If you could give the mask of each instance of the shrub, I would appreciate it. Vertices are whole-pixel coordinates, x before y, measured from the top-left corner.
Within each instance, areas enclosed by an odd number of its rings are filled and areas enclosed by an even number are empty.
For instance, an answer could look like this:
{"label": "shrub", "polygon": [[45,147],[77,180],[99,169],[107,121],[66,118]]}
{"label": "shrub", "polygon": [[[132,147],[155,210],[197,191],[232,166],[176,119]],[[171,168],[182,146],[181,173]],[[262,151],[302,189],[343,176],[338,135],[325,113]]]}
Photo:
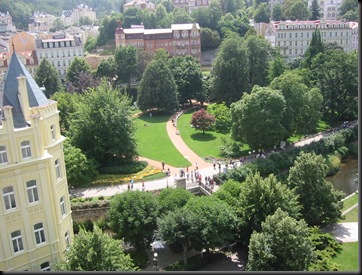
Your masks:
{"label": "shrub", "polygon": [[222,137],[221,139],[223,144],[222,146],[219,146],[220,154],[225,157],[230,158],[236,158],[240,157],[242,144],[238,142],[234,141],[229,138]]}
{"label": "shrub", "polygon": [[257,169],[262,177],[267,177],[268,175],[273,173],[276,174],[276,169],[273,160],[265,158],[260,158],[260,157],[256,160],[255,164],[257,167]]}
{"label": "shrub", "polygon": [[147,266],[149,261],[148,255],[147,254],[145,250],[131,250],[129,253],[129,254],[133,261],[135,265],[136,265],[140,268],[143,268]]}
{"label": "shrub", "polygon": [[129,174],[136,173],[143,170],[148,164],[146,161],[134,161],[129,163],[115,166],[107,166],[100,168],[100,171],[98,171],[102,174]]}
{"label": "shrub", "polygon": [[340,169],[341,159],[336,155],[335,155],[329,154],[331,155],[327,155],[325,159],[326,159],[326,163],[328,167],[327,174],[327,176],[330,176],[336,174]]}

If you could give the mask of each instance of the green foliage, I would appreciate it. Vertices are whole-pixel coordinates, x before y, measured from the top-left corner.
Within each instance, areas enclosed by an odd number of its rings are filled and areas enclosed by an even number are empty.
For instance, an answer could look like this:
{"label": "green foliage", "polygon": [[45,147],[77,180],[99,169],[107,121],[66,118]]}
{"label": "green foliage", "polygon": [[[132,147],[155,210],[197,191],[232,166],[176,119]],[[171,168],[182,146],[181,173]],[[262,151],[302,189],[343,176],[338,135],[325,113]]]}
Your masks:
{"label": "green foliage", "polygon": [[289,169],[288,184],[289,188],[293,189],[299,196],[299,202],[303,207],[301,211],[303,217],[309,225],[317,225],[336,222],[341,218],[341,211],[343,204],[341,201],[344,195],[343,193],[334,189],[332,184],[325,180],[327,169],[323,156],[312,153],[307,153],[301,152],[299,156],[296,159],[293,166]]}
{"label": "green foliage", "polygon": [[229,138],[223,137],[221,138],[223,145],[221,146],[219,146],[220,154],[225,157],[230,158],[236,158],[240,156],[241,154],[241,150],[242,144],[231,139]]}
{"label": "green foliage", "polygon": [[192,114],[192,117],[190,123],[194,128],[198,130],[202,130],[202,131],[204,134],[206,130],[210,130],[215,123],[215,117],[207,112],[205,109],[200,109]]}
{"label": "green foliage", "polygon": [[341,162],[341,158],[338,156],[333,154],[328,154],[325,159],[327,167],[326,176],[330,176],[336,174],[340,169]]}
{"label": "green foliage", "polygon": [[167,189],[162,189],[158,196],[157,197],[160,213],[161,214],[166,214],[171,211],[174,211],[175,209],[183,207],[192,196],[191,192],[185,189],[177,188],[176,189],[172,188],[165,188]]}
{"label": "green foliage", "polygon": [[313,250],[313,245],[309,237],[309,231],[307,225],[304,220],[297,220],[291,217],[279,208],[273,214],[268,216],[262,224],[260,232],[256,231],[251,235],[249,247],[247,266],[247,271],[307,271],[309,267],[315,258],[315,254]]}
{"label": "green foliage", "polygon": [[287,213],[291,217],[298,219],[300,216],[301,207],[298,201],[298,196],[291,190],[289,190],[287,186],[277,181],[277,178],[272,174],[266,178],[262,178],[259,172],[253,174],[249,174],[241,186],[241,190],[237,207],[237,211],[239,218],[239,233],[242,241],[247,243],[254,230],[260,232],[262,223],[268,215],[273,215],[275,211],[279,208]]}
{"label": "green foliage", "polygon": [[261,3],[256,9],[254,13],[254,22],[256,23],[263,22],[268,23],[270,22],[270,18],[271,14],[270,13],[270,9],[268,3]]}
{"label": "green foliage", "polygon": [[39,86],[40,87],[44,86],[45,90],[44,94],[49,98],[51,96],[56,92],[60,92],[62,87],[61,88],[61,84],[58,72],[54,66],[47,60],[49,59],[44,58],[40,63],[37,69],[36,74],[34,78],[36,82]]}
{"label": "green foliage", "polygon": [[312,0],[310,8],[309,7],[311,16],[309,19],[312,20],[318,20],[320,17],[320,8],[319,4],[317,0]]}
{"label": "green foliage", "polygon": [[95,37],[90,35],[85,42],[84,46],[84,50],[88,52],[92,52],[96,49],[97,45],[97,41]]}
{"label": "green foliage", "polygon": [[240,195],[242,186],[241,188],[242,183],[230,179],[223,183],[217,191],[212,194],[214,196],[224,201],[234,208],[238,205]]}
{"label": "green foliage", "polygon": [[214,116],[216,120],[215,123],[215,130],[219,132],[226,132],[230,131],[231,125],[231,113],[230,109],[226,106],[225,102],[223,102],[219,104],[215,103],[210,104],[207,106],[207,110],[210,114]]}
{"label": "green foliage", "polygon": [[102,174],[131,174],[136,173],[143,170],[148,164],[146,161],[135,161],[131,160],[129,163],[125,163],[120,165],[102,166],[98,171]]}
{"label": "green foliage", "polygon": [[283,6],[283,18],[285,18],[285,20],[293,20],[291,21],[300,20],[307,20],[311,17],[311,13],[308,9],[308,4],[306,1],[302,0],[285,0]]}
{"label": "green foliage", "polygon": [[231,132],[233,139],[240,141],[244,141],[253,149],[264,149],[271,148],[276,144],[278,144],[289,134],[283,125],[284,121],[285,100],[282,94],[277,90],[266,87],[261,87],[257,85],[253,87],[251,94],[244,94],[241,100],[232,104],[231,106],[232,122],[233,122]]}
{"label": "green foliage", "polygon": [[171,71],[166,62],[162,59],[157,59],[150,62],[147,67],[143,75],[138,88],[137,105],[140,110],[145,111],[149,109],[156,108],[163,111],[171,113],[176,109],[178,105],[177,94],[177,86]]}
{"label": "green foliage", "polygon": [[280,53],[277,53],[275,57],[270,61],[268,71],[268,78],[269,82],[272,82],[275,78],[280,76],[281,75],[286,71],[287,71],[289,67],[288,67],[286,62],[282,56],[281,57]]}
{"label": "green foliage", "polygon": [[353,0],[343,0],[339,8],[339,17],[348,21],[353,21],[357,22],[358,20],[358,2]]}
{"label": "green foliage", "polygon": [[[201,47],[202,51],[215,49],[218,48],[221,42],[221,40],[220,36],[218,32],[209,28],[201,28]],[[201,9],[196,9],[196,11],[200,10]]]}
{"label": "green foliage", "polygon": [[96,72],[96,76],[101,78],[104,77],[108,77],[108,78],[113,80],[113,79],[116,75],[116,66],[114,57],[110,57],[106,59],[103,59],[98,66]]}
{"label": "green foliage", "polygon": [[305,59],[303,64],[305,68],[306,67],[311,68],[312,62],[312,61],[317,54],[319,53],[323,53],[324,51],[324,45],[321,38],[320,30],[317,28],[313,33],[311,42],[305,53]]}
{"label": "green foliage", "polygon": [[98,174],[97,169],[97,165],[94,160],[87,158],[85,154],[82,153],[81,149],[71,145],[68,139],[63,144],[63,148],[65,165],[67,173],[67,180],[68,184],[76,188],[81,186],[92,181]]}
{"label": "green foliage", "polygon": [[100,228],[96,225],[94,225],[93,232],[88,231],[83,228],[81,228],[78,234],[74,237],[74,241],[68,250],[65,251],[65,260],[57,263],[52,267],[56,271],[137,271],[138,269],[134,264],[129,255],[125,255],[122,243],[118,240],[115,240],[110,236],[102,232]]}
{"label": "green foliage", "polygon": [[133,245],[137,249],[142,249],[148,247],[152,241],[153,233],[156,228],[156,220],[158,216],[158,204],[155,197],[152,193],[135,190],[137,191],[129,191],[114,195],[111,201],[111,205],[108,214],[112,230],[121,238]]}
{"label": "green foliage", "polygon": [[137,62],[138,64],[137,55],[138,57],[137,52],[138,51],[136,47],[132,45],[128,45],[126,46],[122,46],[118,47],[115,53],[114,57],[115,63],[116,73],[119,79],[118,80],[122,83],[127,83],[128,87],[128,90],[130,90],[131,81],[137,77],[137,69],[138,71]]}
{"label": "green foliage", "polygon": [[77,82],[78,78],[77,77],[80,72],[89,73],[90,73],[91,69],[89,65],[85,60],[84,58],[80,57],[75,57],[70,65],[67,70],[66,79],[70,82],[75,86],[77,86]]}
{"label": "green foliage", "polygon": [[97,45],[99,46],[107,44],[111,41],[114,41],[115,36],[115,32],[117,28],[118,24],[118,20],[121,20],[123,16],[122,15],[121,13],[116,12],[112,12],[112,13],[103,17],[100,24],[99,31],[99,35],[97,38]]}
{"label": "green foliage", "polygon": [[77,103],[77,110],[71,122],[70,129],[72,144],[79,148],[89,157],[93,158],[102,166],[113,164],[126,163],[133,159],[137,154],[136,147],[136,142],[134,136],[135,129],[130,114],[130,100],[127,95],[120,94],[118,90],[112,89],[104,78],[100,85],[95,89],[91,89],[84,94]]}

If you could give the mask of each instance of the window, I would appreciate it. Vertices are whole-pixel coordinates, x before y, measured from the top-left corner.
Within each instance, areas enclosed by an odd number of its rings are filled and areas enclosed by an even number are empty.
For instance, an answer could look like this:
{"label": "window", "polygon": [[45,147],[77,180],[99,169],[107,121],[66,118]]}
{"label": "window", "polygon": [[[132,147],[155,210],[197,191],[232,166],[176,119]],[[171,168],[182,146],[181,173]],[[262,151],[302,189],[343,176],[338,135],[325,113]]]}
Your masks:
{"label": "window", "polygon": [[16,208],[15,193],[14,195],[13,187],[11,186],[9,186],[2,189],[3,193],[3,197],[5,205],[5,209],[8,210]]}
{"label": "window", "polygon": [[65,205],[64,196],[60,198],[60,201],[61,213],[63,217],[66,213]]}
{"label": "window", "polygon": [[50,271],[50,266],[49,262],[44,262],[46,263],[43,263],[40,265],[41,271]]}
{"label": "window", "polygon": [[55,140],[56,137],[55,132],[55,127],[56,126],[52,125],[50,127],[51,132],[51,136],[52,140]]}
{"label": "window", "polygon": [[292,46],[292,41],[289,41],[289,46]]}
{"label": "window", "polygon": [[289,33],[289,38],[292,38],[292,33]]}
{"label": "window", "polygon": [[0,146],[0,164],[3,164],[8,163],[7,153],[6,151],[6,147],[4,146]]}
{"label": "window", "polygon": [[56,161],[55,159],[55,166],[56,174],[56,178],[59,179],[61,178],[61,172],[59,160],[58,158]]}
{"label": "window", "polygon": [[31,153],[30,142],[28,141],[23,141],[24,142],[21,142],[22,159],[29,158],[31,157]]}
{"label": "window", "polygon": [[43,223],[38,223],[34,225],[34,232],[37,245],[38,244],[45,243],[45,235],[43,225]]}
{"label": "window", "polygon": [[67,246],[71,245],[70,244],[70,239],[68,230],[65,234],[65,241]]}
{"label": "window", "polygon": [[29,203],[31,203],[39,201],[39,196],[38,194],[37,185],[35,180],[31,180],[26,183],[27,187],[27,191]]}
{"label": "window", "polygon": [[20,230],[18,230],[11,233],[12,244],[13,244],[14,253],[16,253],[24,250],[23,241],[22,243],[22,238]]}

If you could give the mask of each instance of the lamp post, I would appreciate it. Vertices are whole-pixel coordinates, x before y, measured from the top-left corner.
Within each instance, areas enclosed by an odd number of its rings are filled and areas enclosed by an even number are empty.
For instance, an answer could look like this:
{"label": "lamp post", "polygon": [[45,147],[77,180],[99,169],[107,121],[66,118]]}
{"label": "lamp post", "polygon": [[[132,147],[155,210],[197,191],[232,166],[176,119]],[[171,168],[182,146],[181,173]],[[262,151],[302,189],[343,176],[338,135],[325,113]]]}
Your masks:
{"label": "lamp post", "polygon": [[153,260],[153,264],[155,267],[156,271],[158,271],[158,255],[155,251]]}

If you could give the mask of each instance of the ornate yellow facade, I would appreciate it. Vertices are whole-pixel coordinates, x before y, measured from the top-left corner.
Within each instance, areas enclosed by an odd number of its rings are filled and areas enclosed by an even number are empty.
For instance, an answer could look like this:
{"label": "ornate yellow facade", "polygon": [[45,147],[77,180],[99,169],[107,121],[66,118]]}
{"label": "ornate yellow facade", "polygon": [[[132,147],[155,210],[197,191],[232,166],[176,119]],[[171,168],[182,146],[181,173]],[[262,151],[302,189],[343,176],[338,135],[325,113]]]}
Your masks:
{"label": "ornate yellow facade", "polygon": [[63,258],[63,253],[74,237],[68,187],[62,145],[65,139],[60,133],[59,118],[56,101],[48,100],[32,78],[16,54],[14,52],[4,83],[0,89],[0,251],[0,271],[30,271],[51,270],[52,264]]}

